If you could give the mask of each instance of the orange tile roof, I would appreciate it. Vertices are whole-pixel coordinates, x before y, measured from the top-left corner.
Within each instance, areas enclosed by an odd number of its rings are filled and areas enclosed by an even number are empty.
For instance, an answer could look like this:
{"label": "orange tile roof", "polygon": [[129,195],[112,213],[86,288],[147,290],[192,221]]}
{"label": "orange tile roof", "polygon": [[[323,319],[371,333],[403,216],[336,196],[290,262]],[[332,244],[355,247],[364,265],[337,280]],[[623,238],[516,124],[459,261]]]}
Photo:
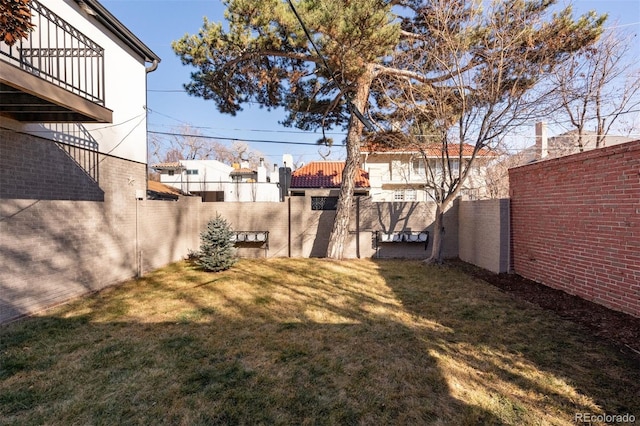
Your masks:
{"label": "orange tile roof", "polygon": [[148,190],[154,191],[155,192],[176,195],[182,195],[181,191],[175,188],[161,183],[156,181],[149,180],[148,183]]}
{"label": "orange tile roof", "polygon": [[[364,153],[416,153],[424,150],[428,157],[441,157],[442,148],[440,144],[436,144],[425,147],[418,148],[408,147],[410,146],[400,148],[396,147],[372,146],[363,146],[360,150]],[[471,157],[473,153],[474,147],[468,144],[462,144],[462,153],[463,157]],[[457,157],[460,152],[460,145],[458,144],[448,146],[448,152],[450,157]],[[498,154],[486,149],[480,149],[476,155],[476,157],[491,157]]]}
{"label": "orange tile roof", "polygon": [[[426,145],[420,145],[414,144],[404,135],[393,132],[389,132],[374,138],[369,138],[361,147],[361,152],[366,153],[417,153],[423,150],[428,157],[435,157],[440,158],[442,151],[442,145],[438,143],[434,143]],[[447,148],[450,157],[459,156],[460,152],[460,144],[449,144]],[[471,157],[474,150],[474,146],[466,143],[462,145],[462,157]],[[477,152],[476,157],[494,157],[496,154],[490,150],[482,148]]]}
{"label": "orange tile roof", "polygon": [[[345,164],[344,162],[329,161],[325,162],[312,162],[294,171],[291,178],[291,188],[339,188],[341,184],[342,174]],[[358,167],[355,182],[355,186],[361,188],[366,188],[370,187],[368,173]]]}

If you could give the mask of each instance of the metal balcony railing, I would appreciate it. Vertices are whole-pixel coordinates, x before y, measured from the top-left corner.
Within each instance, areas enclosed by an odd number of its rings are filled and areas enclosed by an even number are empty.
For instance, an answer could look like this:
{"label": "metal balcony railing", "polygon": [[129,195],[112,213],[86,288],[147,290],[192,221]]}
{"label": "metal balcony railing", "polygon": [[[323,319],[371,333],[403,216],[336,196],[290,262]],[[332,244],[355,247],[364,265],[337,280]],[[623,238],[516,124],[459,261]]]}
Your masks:
{"label": "metal balcony railing", "polygon": [[67,22],[37,1],[31,0],[31,22],[36,26],[26,39],[21,39],[11,46],[0,41],[0,58],[28,72],[80,96],[101,106],[105,106],[104,81],[104,49]]}

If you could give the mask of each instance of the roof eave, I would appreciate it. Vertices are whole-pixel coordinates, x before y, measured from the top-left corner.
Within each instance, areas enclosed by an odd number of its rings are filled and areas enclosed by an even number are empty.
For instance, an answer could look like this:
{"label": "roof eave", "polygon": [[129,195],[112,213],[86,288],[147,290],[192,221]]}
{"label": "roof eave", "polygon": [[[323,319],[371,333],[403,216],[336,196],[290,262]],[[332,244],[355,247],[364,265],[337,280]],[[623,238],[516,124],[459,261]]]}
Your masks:
{"label": "roof eave", "polygon": [[82,7],[83,3],[96,13],[93,14],[97,21],[106,27],[122,41],[139,55],[144,58],[145,62],[160,62],[161,58],[148,47],[111,13],[96,0],[74,0]]}

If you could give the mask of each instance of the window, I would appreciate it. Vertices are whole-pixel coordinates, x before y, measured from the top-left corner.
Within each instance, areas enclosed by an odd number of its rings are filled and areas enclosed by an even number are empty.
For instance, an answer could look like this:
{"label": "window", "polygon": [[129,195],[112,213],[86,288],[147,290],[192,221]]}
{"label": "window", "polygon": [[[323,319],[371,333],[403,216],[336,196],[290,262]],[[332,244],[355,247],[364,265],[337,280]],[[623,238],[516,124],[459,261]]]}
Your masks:
{"label": "window", "polygon": [[423,178],[426,176],[425,171],[424,159],[414,159],[412,162],[412,169],[413,177],[416,178]]}
{"label": "window", "polygon": [[311,197],[311,210],[337,210],[338,197]]}
{"label": "window", "polygon": [[459,173],[460,164],[458,160],[450,160],[450,164],[451,174],[456,178]]}
{"label": "window", "polygon": [[169,176],[174,176],[174,172],[175,173],[173,170],[169,170],[168,173]]}
{"label": "window", "polygon": [[186,172],[187,175],[197,175],[199,174],[197,169],[188,169]]}
{"label": "window", "polygon": [[403,190],[395,190],[394,193],[394,201],[416,201],[417,199],[417,193],[415,189],[407,189]]}

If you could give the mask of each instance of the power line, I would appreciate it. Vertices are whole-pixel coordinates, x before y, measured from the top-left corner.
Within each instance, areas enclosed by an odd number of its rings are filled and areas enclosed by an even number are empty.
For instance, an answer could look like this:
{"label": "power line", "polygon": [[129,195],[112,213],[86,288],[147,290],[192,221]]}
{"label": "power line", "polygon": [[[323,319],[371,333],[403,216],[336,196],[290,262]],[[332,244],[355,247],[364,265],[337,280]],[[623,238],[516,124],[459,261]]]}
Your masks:
{"label": "power line", "polygon": [[614,29],[631,26],[640,25],[640,21],[636,22],[634,22],[625,24],[615,25],[608,27],[603,28],[607,30],[611,29]]}
{"label": "power line", "polygon": [[288,3],[296,18],[300,24],[307,38],[329,74],[344,97],[350,111],[364,126],[368,131],[375,132],[375,128],[371,122],[365,117],[363,115],[353,103],[349,94],[345,93],[340,84],[335,77],[335,75],[324,57],[316,45],[307,28],[294,6],[292,1],[288,0]]}
{"label": "power line", "polygon": [[[239,131],[250,132],[273,133],[305,134],[309,136],[310,132],[301,130],[275,130],[259,129],[225,128],[221,128],[209,126],[196,126],[188,122],[166,114],[160,112],[154,109],[154,110],[147,108],[151,113],[160,115],[188,126],[194,129],[221,130],[219,131]],[[339,135],[346,136],[347,132],[323,132],[327,135]],[[163,126],[168,127],[168,124],[163,124],[149,123],[150,126]]]}
{"label": "power line", "polygon": [[[281,141],[273,140],[255,139],[233,138],[212,136],[196,134],[177,133],[171,132],[166,132],[150,131],[147,133],[152,134],[170,136],[186,137],[190,137],[206,139],[222,140],[252,143],[278,144],[287,145],[295,145],[312,146],[321,147],[324,145],[319,145],[315,143],[301,142]],[[337,144],[332,146],[338,146]]]}
{"label": "power line", "polygon": [[[186,123],[190,128],[197,129],[215,130],[222,131],[234,131],[249,132],[270,133],[293,134],[305,135],[309,135],[316,132],[311,132],[300,130],[282,130],[264,129],[260,129],[232,128],[223,128],[208,126],[197,126]],[[171,127],[171,125],[169,124],[149,123],[150,126],[167,127]],[[339,135],[346,136],[347,132],[327,132],[326,135]]]}

